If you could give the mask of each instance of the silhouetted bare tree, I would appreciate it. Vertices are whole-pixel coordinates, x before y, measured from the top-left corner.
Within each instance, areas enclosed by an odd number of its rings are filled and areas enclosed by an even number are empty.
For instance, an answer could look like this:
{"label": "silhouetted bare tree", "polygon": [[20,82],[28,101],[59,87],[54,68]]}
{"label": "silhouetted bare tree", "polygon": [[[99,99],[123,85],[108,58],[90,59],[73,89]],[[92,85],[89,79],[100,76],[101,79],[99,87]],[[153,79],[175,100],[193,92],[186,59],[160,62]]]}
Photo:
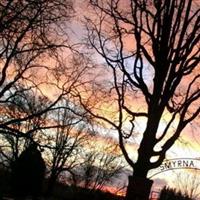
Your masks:
{"label": "silhouetted bare tree", "polygon": [[[165,157],[166,153],[179,137],[187,125],[195,119],[199,119],[200,105],[199,65],[200,57],[199,38],[200,40],[200,9],[198,1],[186,0],[129,0],[125,1],[121,0],[103,1],[105,0],[90,0],[93,12],[86,22],[88,45],[94,48],[98,54],[105,60],[105,65],[109,67],[108,77],[110,81],[111,74],[113,79],[106,86],[110,92],[108,97],[109,101],[115,102],[118,112],[115,116],[114,120],[96,109],[85,106],[87,102],[80,98],[83,106],[95,117],[111,125],[118,131],[120,147],[126,160],[133,170],[133,177],[129,177],[129,184],[126,197],[127,200],[142,199],[148,199],[152,181],[146,178],[149,170],[158,167],[162,162]],[[125,140],[134,136],[135,125],[139,119],[143,119],[146,123],[138,149],[138,156],[136,162],[133,161],[125,145]],[[136,104],[136,100],[141,102]]]}
{"label": "silhouetted bare tree", "polygon": [[[73,14],[73,7],[71,1],[55,0],[57,1],[47,0],[42,0],[24,1],[18,0],[14,1],[10,0],[4,0],[0,2],[0,84],[0,101],[1,113],[0,130],[2,134],[9,134],[16,133],[18,128],[16,124],[22,124],[28,120],[32,120],[42,115],[54,106],[60,100],[61,96],[69,91],[64,91],[64,86],[58,85],[53,75],[53,70],[55,66],[60,66],[58,55],[59,48],[64,47],[69,48],[67,36],[63,37],[66,32],[63,28],[67,23]],[[24,108],[20,107],[19,102],[17,98],[27,92],[28,90],[33,91],[43,100],[47,98],[47,93],[43,93],[47,88],[54,85],[54,90],[59,90],[57,93],[57,97],[48,102],[46,105],[39,109],[35,108],[22,114]],[[21,109],[21,115],[9,116],[4,112],[4,108],[9,104],[9,107],[16,107],[16,110]],[[33,103],[29,101],[26,105]],[[25,100],[31,100],[31,98],[27,99]]]}
{"label": "silhouetted bare tree", "polygon": [[[44,136],[42,143],[47,151],[45,151],[46,157],[46,162],[48,166],[48,182],[46,194],[48,197],[53,191],[53,189],[61,174],[68,172],[73,174],[73,168],[80,164],[80,156],[82,149],[83,145],[87,142],[87,132],[88,126],[86,125],[87,121],[83,114],[84,110],[81,114],[81,111],[77,111],[76,112],[77,108],[72,108],[73,105],[70,105],[70,102],[64,99],[60,102],[61,106],[60,108],[52,112],[54,123],[54,128],[51,129],[51,133],[47,132],[46,135],[46,140]],[[75,114],[79,112],[79,115]]]}
{"label": "silhouetted bare tree", "polygon": [[116,178],[120,176],[124,167],[122,159],[122,155],[120,153],[118,145],[114,143],[114,141],[108,138],[103,140],[106,143],[103,145],[98,145],[98,139],[97,142],[94,138],[98,136],[93,136],[90,138],[89,136],[89,141],[90,141],[84,153],[83,154],[83,160],[78,170],[77,179],[77,185],[88,189],[91,191],[106,189],[110,185],[112,185],[112,181]]}

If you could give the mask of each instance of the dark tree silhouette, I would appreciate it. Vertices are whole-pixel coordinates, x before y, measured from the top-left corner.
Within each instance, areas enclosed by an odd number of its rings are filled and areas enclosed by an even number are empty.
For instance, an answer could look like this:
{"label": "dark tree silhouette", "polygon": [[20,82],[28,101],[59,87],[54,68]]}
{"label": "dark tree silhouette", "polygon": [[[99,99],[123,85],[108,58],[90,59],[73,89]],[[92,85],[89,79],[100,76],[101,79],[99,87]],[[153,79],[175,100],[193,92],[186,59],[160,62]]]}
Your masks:
{"label": "dark tree silhouette", "polygon": [[46,154],[46,161],[48,168],[48,178],[46,196],[50,196],[53,193],[54,187],[59,178],[62,173],[68,172],[73,175],[72,169],[80,164],[80,153],[82,150],[83,146],[86,142],[88,138],[87,135],[86,125],[87,121],[82,111],[75,108],[70,108],[70,102],[64,98],[61,103],[62,107],[61,107],[52,113],[54,116],[55,126],[56,128],[51,130],[55,132],[50,136],[47,132],[46,137],[42,143],[46,146],[45,150]]}
{"label": "dark tree silhouette", "polygon": [[85,153],[83,153],[83,163],[80,165],[77,177],[77,185],[88,189],[91,191],[99,190],[103,190],[108,185],[112,183],[112,181],[115,182],[115,178],[116,179],[122,175],[123,170],[124,166],[123,165],[122,156],[120,153],[119,148],[115,141],[111,140],[113,139],[108,138],[104,140],[105,144],[105,145],[100,147],[97,149],[95,149],[99,142],[95,143],[97,142],[92,143],[91,141],[94,140],[95,135],[93,138],[88,138],[90,142],[91,143],[87,145],[90,150]]}
{"label": "dark tree silhouette", "polygon": [[16,199],[22,199],[26,197],[27,196],[32,196],[33,199],[37,199],[39,195],[41,195],[43,181],[45,176],[45,163],[42,157],[41,158],[41,153],[37,148],[37,143],[33,142],[23,151],[17,160],[13,163],[12,170],[12,175],[11,179],[12,191],[15,198]]}
{"label": "dark tree silhouette", "polygon": [[[52,112],[63,106],[59,103],[63,96],[67,97],[74,87],[79,86],[79,79],[83,73],[84,69],[79,70],[79,66],[77,64],[77,60],[71,50],[70,41],[67,33],[69,20],[74,16],[73,3],[71,0],[33,0],[29,1],[23,0],[2,0],[0,3],[0,111],[1,115],[0,124],[0,140],[1,138],[0,151],[1,162],[8,166],[12,162],[17,159],[20,153],[24,148],[23,146],[26,140],[34,140],[40,142],[46,129],[56,129],[60,124],[48,123],[53,121],[53,116]],[[69,50],[66,54],[61,51]],[[65,56],[60,56],[59,52],[63,55]]]}
{"label": "dark tree silhouette", "polygon": [[[91,0],[90,3],[92,7],[93,13],[91,18],[87,17],[86,22],[88,45],[93,47],[96,51],[105,61],[105,65],[109,67],[108,76],[110,81],[111,74],[113,78],[108,84],[104,84],[109,92],[108,98],[109,104],[112,100],[117,107],[118,111],[114,119],[103,114],[93,107],[87,107],[89,100],[85,101],[79,96],[83,106],[95,117],[113,126],[118,132],[120,147],[126,160],[133,170],[133,176],[129,178],[126,200],[147,200],[152,183],[147,177],[149,170],[157,167],[161,164],[165,157],[166,153],[179,137],[187,125],[195,119],[199,119],[200,106],[200,76],[199,72],[200,50],[199,46],[200,36],[200,7],[198,1],[188,0],[129,0],[125,1],[121,0],[103,1],[105,0]],[[134,137],[135,129],[135,125],[138,119],[142,119],[146,121],[146,125],[141,133],[142,137],[138,149],[138,156],[136,162],[133,161],[128,152],[125,145],[125,140]],[[136,103],[139,98],[140,104]],[[106,101],[105,97],[102,101]]]}

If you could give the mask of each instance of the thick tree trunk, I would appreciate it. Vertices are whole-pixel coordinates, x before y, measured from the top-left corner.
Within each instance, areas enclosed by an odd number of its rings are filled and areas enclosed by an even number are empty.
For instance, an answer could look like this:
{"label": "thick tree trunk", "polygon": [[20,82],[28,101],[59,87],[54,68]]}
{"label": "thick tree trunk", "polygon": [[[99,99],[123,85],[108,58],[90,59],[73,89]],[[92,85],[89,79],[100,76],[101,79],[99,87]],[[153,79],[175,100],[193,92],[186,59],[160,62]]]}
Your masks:
{"label": "thick tree trunk", "polygon": [[153,181],[146,178],[134,176],[129,176],[129,181],[127,189],[126,197],[125,200],[149,200],[149,198],[151,187],[153,183]]}
{"label": "thick tree trunk", "polygon": [[133,167],[133,176],[130,176],[129,179],[128,187],[127,189],[126,200],[149,200],[150,190],[151,192],[151,187],[153,183],[153,181],[147,178],[148,171],[151,169],[151,165],[150,160],[153,154],[153,149],[156,143],[155,138],[158,126],[158,117],[154,117],[152,116],[148,122],[148,123],[138,150],[138,158],[136,162]]}
{"label": "thick tree trunk", "polygon": [[[145,145],[140,147],[140,150],[138,155],[138,159],[134,166],[133,171],[134,171],[133,176],[129,176],[129,181],[127,189],[126,198],[124,199],[129,200],[149,200],[150,190],[151,192],[151,187],[153,183],[153,181],[147,178],[146,179],[149,169],[149,161],[151,156],[149,152],[151,152],[149,148],[147,147],[150,147]],[[147,150],[148,148],[148,152]]]}

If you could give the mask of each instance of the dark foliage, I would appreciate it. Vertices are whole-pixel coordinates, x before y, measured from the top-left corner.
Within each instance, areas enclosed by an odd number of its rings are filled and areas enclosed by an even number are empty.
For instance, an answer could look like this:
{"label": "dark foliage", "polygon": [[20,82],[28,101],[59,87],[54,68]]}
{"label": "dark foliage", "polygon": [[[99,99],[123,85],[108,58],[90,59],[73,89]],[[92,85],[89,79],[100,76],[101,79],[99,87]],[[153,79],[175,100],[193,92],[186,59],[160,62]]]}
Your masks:
{"label": "dark foliage", "polygon": [[45,165],[44,161],[41,156],[41,152],[37,149],[37,145],[33,142],[27,149],[22,152],[18,159],[14,162],[12,167],[11,182],[12,192],[14,196],[15,197],[21,199],[26,196],[30,195],[34,197],[35,198],[40,195],[40,194],[42,190],[42,184],[44,179],[45,173]]}
{"label": "dark foliage", "polygon": [[[104,192],[100,190],[91,190],[83,188],[72,186],[66,186],[68,185],[62,183],[56,182],[52,195],[45,199],[50,200],[123,200],[124,198],[120,196],[117,196],[108,192]],[[9,182],[10,176],[10,172],[5,169],[1,168],[0,169],[0,200],[4,197],[10,197],[10,187]],[[45,192],[48,182],[48,180],[47,180],[45,181],[44,182],[44,189],[43,193]],[[20,180],[22,180],[21,177]]]}
{"label": "dark foliage", "polygon": [[167,187],[164,187],[161,191],[160,195],[159,200],[193,200],[187,196],[189,195],[185,195],[180,192],[181,191],[176,191],[176,189],[172,189]]}

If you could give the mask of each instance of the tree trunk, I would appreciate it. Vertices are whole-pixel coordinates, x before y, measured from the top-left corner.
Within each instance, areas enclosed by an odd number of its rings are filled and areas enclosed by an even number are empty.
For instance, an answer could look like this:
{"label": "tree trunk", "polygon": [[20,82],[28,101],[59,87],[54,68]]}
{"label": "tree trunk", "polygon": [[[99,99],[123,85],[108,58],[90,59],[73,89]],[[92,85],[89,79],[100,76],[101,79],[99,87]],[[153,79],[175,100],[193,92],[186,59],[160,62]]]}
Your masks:
{"label": "tree trunk", "polygon": [[[146,179],[149,169],[149,161],[148,163],[149,157],[150,157],[148,153],[145,154],[140,152],[138,159],[134,166],[133,171],[134,171],[133,176],[129,176],[129,180],[127,190],[126,196],[125,200],[149,200],[150,190],[151,192],[151,187],[153,183],[153,181],[147,178]],[[144,154],[145,156],[145,157],[143,156]],[[141,151],[143,150],[142,148]]]}
{"label": "tree trunk", "polygon": [[51,176],[49,178],[47,185],[46,196],[48,197],[52,195],[56,181],[57,177],[55,174],[51,174]]}
{"label": "tree trunk", "polygon": [[149,200],[149,198],[151,187],[153,183],[153,181],[148,179],[144,177],[138,177],[134,175],[135,176],[129,176],[129,181],[127,189],[126,196],[125,200]]}

